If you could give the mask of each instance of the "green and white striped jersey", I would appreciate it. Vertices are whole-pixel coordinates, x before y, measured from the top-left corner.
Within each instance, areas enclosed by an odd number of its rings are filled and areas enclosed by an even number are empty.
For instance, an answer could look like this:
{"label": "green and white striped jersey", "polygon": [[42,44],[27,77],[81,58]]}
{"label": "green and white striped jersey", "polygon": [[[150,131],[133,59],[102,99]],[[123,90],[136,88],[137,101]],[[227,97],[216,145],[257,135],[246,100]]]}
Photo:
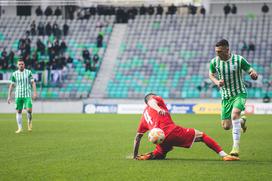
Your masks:
{"label": "green and white striped jersey", "polygon": [[27,69],[23,69],[25,70],[21,72],[22,71],[18,70],[12,73],[11,78],[12,83],[16,85],[15,90],[15,98],[23,98],[32,97],[32,81],[34,81],[31,71]]}
{"label": "green and white striped jersey", "polygon": [[210,61],[210,73],[217,73],[217,76],[219,80],[223,79],[224,80],[224,84],[225,85],[220,88],[220,92],[222,97],[222,99],[228,99],[231,97],[238,95],[239,93],[243,93],[247,94],[246,88],[244,84],[243,79],[242,70],[247,71],[245,72],[250,72],[252,68],[245,58],[239,55],[232,54],[230,59],[226,61],[221,60],[218,56],[214,58]]}

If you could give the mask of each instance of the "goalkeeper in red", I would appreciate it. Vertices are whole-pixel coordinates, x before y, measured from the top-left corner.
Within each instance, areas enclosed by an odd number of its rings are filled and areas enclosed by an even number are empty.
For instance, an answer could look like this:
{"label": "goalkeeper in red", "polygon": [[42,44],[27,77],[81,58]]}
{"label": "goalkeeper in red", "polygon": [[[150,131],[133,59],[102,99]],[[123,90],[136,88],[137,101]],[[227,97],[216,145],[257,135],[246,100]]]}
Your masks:
{"label": "goalkeeper in red", "polygon": [[[186,128],[179,126],[174,123],[162,98],[152,93],[150,93],[145,96],[145,102],[147,105],[143,113],[138,129],[134,142],[133,158],[137,160],[165,159],[168,152],[172,150],[174,146],[179,147],[190,148],[194,142],[203,142],[210,148],[220,155],[224,161],[235,161],[240,159],[237,157],[231,156],[225,153],[219,145],[211,138],[203,132],[197,130],[192,128]],[[160,144],[158,144],[153,152],[142,155],[138,155],[139,148],[141,139],[144,133],[154,128],[159,128],[163,130],[165,135],[164,141]]]}

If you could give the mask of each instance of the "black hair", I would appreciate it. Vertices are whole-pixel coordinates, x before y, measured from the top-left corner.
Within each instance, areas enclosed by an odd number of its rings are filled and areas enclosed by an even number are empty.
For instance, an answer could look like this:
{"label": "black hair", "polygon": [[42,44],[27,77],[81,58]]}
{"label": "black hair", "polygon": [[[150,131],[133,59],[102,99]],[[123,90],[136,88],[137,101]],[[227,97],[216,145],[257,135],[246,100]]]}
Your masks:
{"label": "black hair", "polygon": [[220,47],[221,46],[225,47],[229,47],[229,44],[227,40],[226,39],[222,39],[216,43],[215,47]]}
{"label": "black hair", "polygon": [[147,103],[148,101],[150,96],[153,95],[157,95],[154,93],[149,93],[145,95],[144,100],[147,105]]}

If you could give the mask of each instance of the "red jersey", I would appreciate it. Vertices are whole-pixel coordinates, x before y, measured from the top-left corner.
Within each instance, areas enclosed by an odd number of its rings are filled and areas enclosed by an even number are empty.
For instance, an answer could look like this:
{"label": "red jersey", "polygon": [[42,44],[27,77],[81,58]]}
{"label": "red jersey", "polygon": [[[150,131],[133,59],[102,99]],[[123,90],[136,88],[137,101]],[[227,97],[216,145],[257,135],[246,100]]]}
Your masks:
{"label": "red jersey", "polygon": [[159,128],[163,130],[165,134],[165,137],[167,137],[176,126],[171,117],[166,106],[166,105],[161,97],[157,96],[152,96],[152,98],[156,100],[159,107],[164,110],[167,111],[166,115],[160,115],[157,111],[153,109],[149,106],[146,107],[143,113],[140,123],[138,127],[138,133],[144,133],[153,128]]}

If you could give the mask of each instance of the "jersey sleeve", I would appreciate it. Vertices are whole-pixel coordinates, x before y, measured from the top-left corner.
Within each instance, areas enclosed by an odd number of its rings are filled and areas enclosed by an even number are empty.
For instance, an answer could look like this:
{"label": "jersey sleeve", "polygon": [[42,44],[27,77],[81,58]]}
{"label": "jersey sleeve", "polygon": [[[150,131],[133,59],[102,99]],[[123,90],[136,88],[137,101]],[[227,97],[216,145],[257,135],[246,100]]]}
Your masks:
{"label": "jersey sleeve", "polygon": [[249,73],[252,69],[251,65],[250,65],[244,57],[242,57],[241,62],[241,68],[245,71]]}
{"label": "jersey sleeve", "polygon": [[210,65],[209,72],[211,73],[215,73],[216,71],[215,65],[214,64],[214,60],[212,60],[210,61]]}
{"label": "jersey sleeve", "polygon": [[10,82],[11,80],[12,84],[15,84],[16,80],[15,76],[14,75],[13,73],[10,78]]}
{"label": "jersey sleeve", "polygon": [[138,127],[137,132],[140,133],[144,134],[145,133],[149,130],[148,127],[148,126],[145,120],[144,116],[142,116],[140,122],[140,123]]}
{"label": "jersey sleeve", "polygon": [[158,96],[153,96],[153,97],[158,103],[163,102],[163,101],[162,97]]}
{"label": "jersey sleeve", "polygon": [[34,80],[34,79],[31,71],[29,71],[29,79],[32,83]]}

